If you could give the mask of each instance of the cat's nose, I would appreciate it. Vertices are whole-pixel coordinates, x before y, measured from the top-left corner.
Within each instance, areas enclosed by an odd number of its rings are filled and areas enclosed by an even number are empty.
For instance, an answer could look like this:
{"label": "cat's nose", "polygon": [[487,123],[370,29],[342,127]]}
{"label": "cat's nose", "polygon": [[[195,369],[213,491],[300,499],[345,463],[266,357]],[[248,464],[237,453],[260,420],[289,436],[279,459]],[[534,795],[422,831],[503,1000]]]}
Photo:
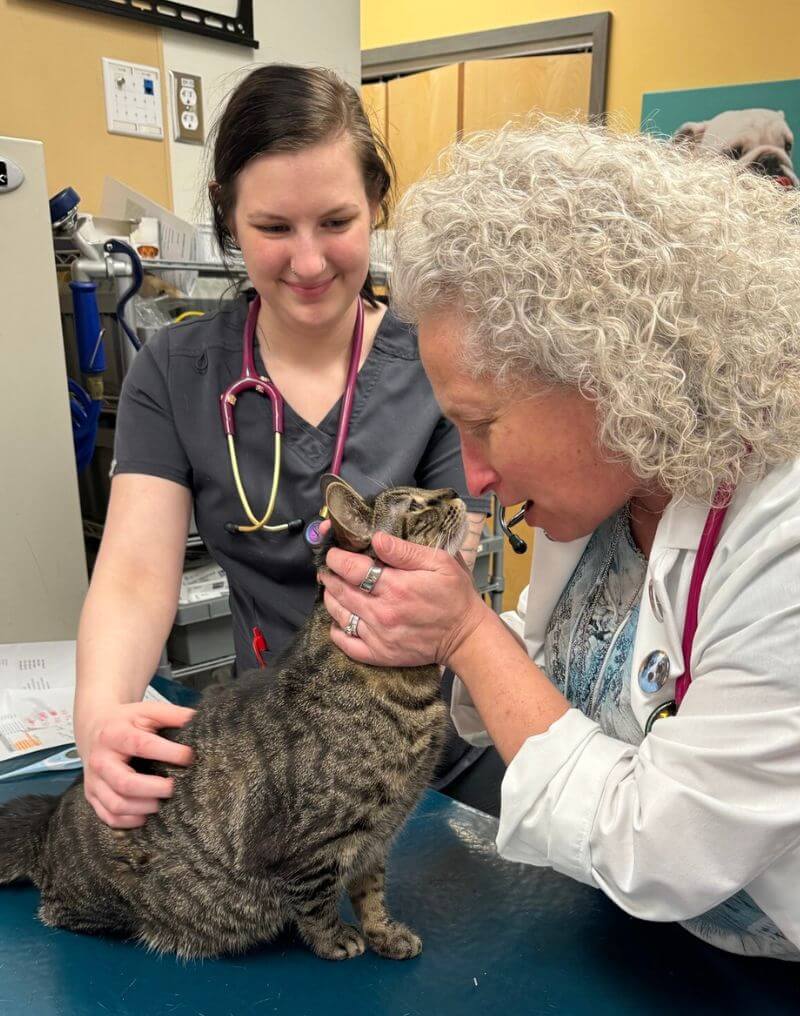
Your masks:
{"label": "cat's nose", "polygon": [[458,493],[455,489],[449,488],[442,491],[442,498],[445,500],[454,500],[459,497]]}

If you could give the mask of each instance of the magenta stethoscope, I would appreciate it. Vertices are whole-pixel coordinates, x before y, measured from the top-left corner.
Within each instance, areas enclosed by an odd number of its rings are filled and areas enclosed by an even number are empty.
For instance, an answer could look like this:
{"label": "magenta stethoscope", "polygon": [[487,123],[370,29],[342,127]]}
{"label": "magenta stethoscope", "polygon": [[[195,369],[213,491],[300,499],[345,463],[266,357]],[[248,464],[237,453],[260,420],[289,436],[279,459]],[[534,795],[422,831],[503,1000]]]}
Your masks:
{"label": "magenta stethoscope", "polygon": [[[696,556],[691,577],[683,629],[682,648],[684,663],[684,673],[676,679],[675,698],[656,707],[645,724],[645,734],[649,733],[655,720],[675,715],[687,692],[692,679],[690,666],[691,654],[698,621],[698,606],[702,584],[719,540],[721,529],[733,495],[734,488],[725,484],[716,491],[710,510],[707,515]],[[504,509],[500,513],[500,527],[509,539],[515,552],[523,553],[528,545],[509,530],[522,520],[530,502],[526,502],[507,523],[504,517]]]}
{"label": "magenta stethoscope", "polygon": [[[284,401],[278,388],[267,376],[257,374],[254,363],[254,346],[256,326],[261,304],[260,297],[256,296],[250,304],[243,335],[242,370],[241,376],[220,394],[220,406],[223,428],[226,438],[234,481],[248,524],[226,523],[225,528],[228,533],[251,533],[257,531],[284,532],[290,535],[304,531],[306,542],[315,547],[320,541],[319,527],[328,512],[323,505],[318,516],[308,524],[300,518],[276,525],[269,524],[274,510],[280,483],[281,465],[281,450],[284,420]],[[235,429],[234,411],[238,399],[246,392],[251,390],[270,400],[274,441],[274,462],[272,484],[267,506],[262,516],[258,517],[252,509],[241,478],[234,441]],[[347,378],[340,411],[336,438],[330,472],[339,475],[349,428],[363,342],[364,318],[363,304],[360,297],[357,301],[356,318],[352,336]]]}

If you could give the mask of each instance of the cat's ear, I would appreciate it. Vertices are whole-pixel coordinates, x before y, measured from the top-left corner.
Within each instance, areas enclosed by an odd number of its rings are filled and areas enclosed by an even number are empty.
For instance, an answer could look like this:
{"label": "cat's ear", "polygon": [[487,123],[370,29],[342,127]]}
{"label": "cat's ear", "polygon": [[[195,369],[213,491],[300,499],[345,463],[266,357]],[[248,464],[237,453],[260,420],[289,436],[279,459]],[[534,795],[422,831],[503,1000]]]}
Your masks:
{"label": "cat's ear", "polygon": [[356,491],[342,479],[332,474],[326,474],[321,480],[321,487],[331,521],[336,544],[347,550],[362,551],[368,547],[375,532],[371,509]]}

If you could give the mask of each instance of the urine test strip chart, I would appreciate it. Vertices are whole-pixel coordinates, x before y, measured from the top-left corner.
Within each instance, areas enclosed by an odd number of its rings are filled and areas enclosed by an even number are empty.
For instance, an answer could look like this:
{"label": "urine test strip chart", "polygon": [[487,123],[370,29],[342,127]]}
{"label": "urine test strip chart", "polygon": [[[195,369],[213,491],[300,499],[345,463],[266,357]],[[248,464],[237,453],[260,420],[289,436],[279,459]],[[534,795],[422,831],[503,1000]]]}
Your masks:
{"label": "urine test strip chart", "polygon": [[[0,644],[0,762],[31,752],[68,745],[74,743],[73,704],[75,688],[75,641],[8,644]],[[144,698],[164,701],[163,697],[152,688],[148,688]]]}

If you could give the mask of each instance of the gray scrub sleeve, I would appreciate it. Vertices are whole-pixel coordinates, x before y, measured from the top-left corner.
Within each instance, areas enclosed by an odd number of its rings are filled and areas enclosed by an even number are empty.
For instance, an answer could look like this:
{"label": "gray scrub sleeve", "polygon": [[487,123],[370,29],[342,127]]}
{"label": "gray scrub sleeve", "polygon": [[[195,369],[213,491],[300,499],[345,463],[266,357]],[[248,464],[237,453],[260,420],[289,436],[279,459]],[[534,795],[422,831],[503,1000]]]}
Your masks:
{"label": "gray scrub sleeve", "polygon": [[116,426],[112,475],[127,473],[139,473],[168,479],[188,487],[192,487],[192,469],[185,449],[177,432],[167,378],[168,362],[158,363],[158,354],[167,352],[167,343],[163,341],[143,347],[134,359],[125,377],[120,397]]}

